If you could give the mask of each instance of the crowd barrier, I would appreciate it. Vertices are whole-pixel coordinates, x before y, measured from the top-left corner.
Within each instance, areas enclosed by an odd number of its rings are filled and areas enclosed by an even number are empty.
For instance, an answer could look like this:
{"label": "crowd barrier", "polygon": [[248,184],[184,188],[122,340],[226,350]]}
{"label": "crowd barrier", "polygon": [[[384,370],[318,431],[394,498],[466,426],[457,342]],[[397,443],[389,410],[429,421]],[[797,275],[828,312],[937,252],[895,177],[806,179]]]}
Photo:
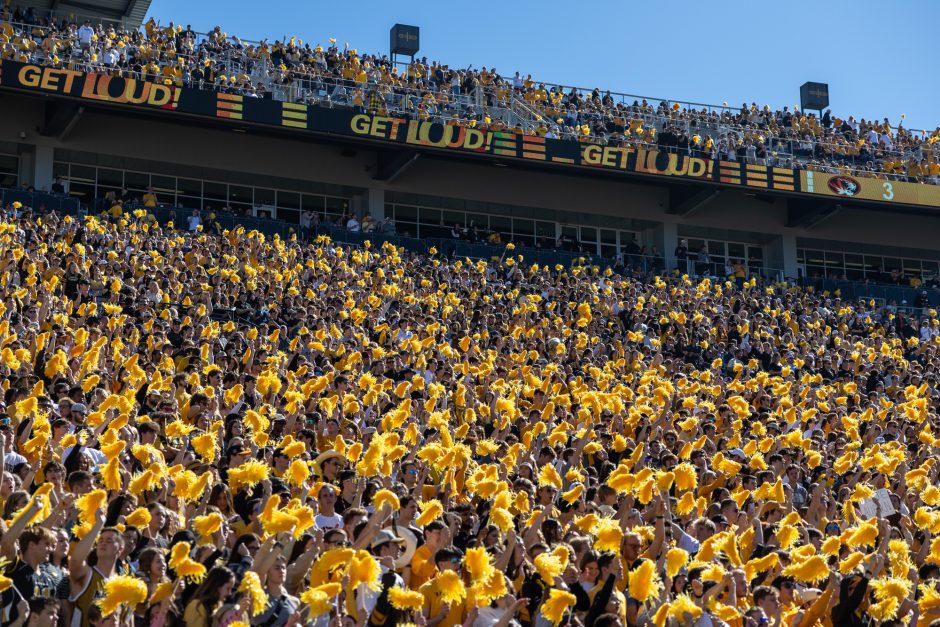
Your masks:
{"label": "crowd barrier", "polygon": [[80,207],[79,199],[63,194],[56,194],[44,192],[38,192],[17,188],[0,188],[0,205],[6,207],[10,206],[15,202],[19,202],[25,207],[30,207],[37,211],[43,212],[50,211],[57,211],[61,213],[76,213]]}
{"label": "crowd barrier", "polygon": [[804,286],[811,286],[818,292],[827,292],[844,300],[873,299],[880,304],[898,306],[902,308],[914,309],[918,298],[922,293],[926,292],[929,306],[933,308],[940,306],[940,289],[924,287],[912,287],[897,285],[887,285],[864,282],[830,279],[803,279]]}

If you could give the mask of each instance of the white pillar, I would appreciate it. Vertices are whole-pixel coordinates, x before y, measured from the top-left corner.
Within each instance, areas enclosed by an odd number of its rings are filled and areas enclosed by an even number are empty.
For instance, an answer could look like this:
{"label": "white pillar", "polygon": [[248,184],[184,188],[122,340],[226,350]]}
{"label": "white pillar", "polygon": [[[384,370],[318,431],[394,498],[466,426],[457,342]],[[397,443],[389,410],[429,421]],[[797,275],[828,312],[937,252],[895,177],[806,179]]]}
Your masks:
{"label": "white pillar", "polygon": [[369,188],[366,193],[366,209],[372,216],[375,220],[382,220],[385,216],[385,193],[384,189],[378,188]]}
{"label": "white pillar", "polygon": [[42,144],[35,145],[35,152],[33,165],[32,180],[34,186],[37,191],[50,191],[54,180],[53,174],[54,148],[50,145]]}
{"label": "white pillar", "polygon": [[665,265],[667,269],[673,269],[675,266],[674,252],[679,242],[677,223],[666,222],[656,227],[656,236],[657,244],[665,260]]}
{"label": "white pillar", "polygon": [[36,156],[34,151],[31,151],[27,148],[23,148],[19,155],[19,166],[16,183],[18,187],[22,183],[26,183],[38,188],[34,183],[35,169],[34,165]]}
{"label": "white pillar", "polygon": [[783,271],[783,278],[794,279],[798,279],[797,248],[796,237],[793,235],[782,235],[772,239],[765,248],[766,257],[765,264],[768,269]]}

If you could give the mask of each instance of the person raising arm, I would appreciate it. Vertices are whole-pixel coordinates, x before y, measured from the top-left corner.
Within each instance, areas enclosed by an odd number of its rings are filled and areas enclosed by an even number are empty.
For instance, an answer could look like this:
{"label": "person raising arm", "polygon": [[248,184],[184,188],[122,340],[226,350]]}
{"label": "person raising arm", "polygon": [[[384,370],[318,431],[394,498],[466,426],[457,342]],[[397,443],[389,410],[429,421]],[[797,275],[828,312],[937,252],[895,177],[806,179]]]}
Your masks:
{"label": "person raising arm", "polygon": [[[106,580],[118,573],[118,560],[123,548],[123,536],[117,528],[104,527],[105,513],[103,509],[96,512],[96,520],[91,530],[79,541],[69,559],[70,594],[69,599],[73,609],[69,625],[84,627],[90,627],[89,611]],[[94,565],[89,565],[89,559],[94,549]]]}

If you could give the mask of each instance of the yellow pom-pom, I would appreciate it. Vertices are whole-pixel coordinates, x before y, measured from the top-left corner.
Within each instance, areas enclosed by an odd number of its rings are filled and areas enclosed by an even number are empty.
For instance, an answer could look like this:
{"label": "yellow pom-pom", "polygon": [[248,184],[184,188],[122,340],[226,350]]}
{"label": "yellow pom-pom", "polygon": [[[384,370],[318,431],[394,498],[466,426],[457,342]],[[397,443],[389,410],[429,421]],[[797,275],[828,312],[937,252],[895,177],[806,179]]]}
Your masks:
{"label": "yellow pom-pom", "polygon": [[846,530],[843,534],[842,539],[845,545],[853,548],[874,546],[879,534],[877,524],[873,522],[867,522],[857,527]]}
{"label": "yellow pom-pom", "polygon": [[638,567],[629,572],[628,579],[628,588],[630,597],[638,600],[641,604],[659,596],[662,590],[663,585],[655,564],[652,560],[643,560]]}
{"label": "yellow pom-pom", "polygon": [[92,522],[96,519],[96,515],[99,510],[103,510],[107,502],[107,493],[103,489],[98,489],[87,493],[76,499],[74,505],[79,512],[79,517],[82,522]]}
{"label": "yellow pom-pom", "polygon": [[192,522],[193,528],[199,536],[198,541],[198,546],[209,545],[213,544],[213,535],[220,530],[225,520],[223,516],[218,512],[213,512],[207,515],[195,517]]}
{"label": "yellow pom-pom", "polygon": [[124,575],[116,575],[104,581],[104,597],[97,602],[103,616],[109,616],[113,614],[122,606],[132,609],[146,601],[149,593],[146,583],[135,577]]}
{"label": "yellow pom-pom", "polygon": [[763,557],[750,560],[745,564],[745,577],[749,580],[758,574],[766,572],[775,567],[779,562],[779,555],[776,553],[770,553]]}
{"label": "yellow pom-pom", "polygon": [[355,589],[359,584],[364,584],[369,588],[375,591],[381,591],[381,570],[379,565],[372,555],[364,551],[358,551],[349,563],[348,571],[349,585],[349,589]]}
{"label": "yellow pom-pom", "polygon": [[130,525],[140,528],[145,527],[151,522],[151,515],[148,509],[144,507],[139,507],[129,515],[126,517],[125,522]]}
{"label": "yellow pom-pom", "polygon": [[269,466],[263,462],[256,460],[248,460],[239,466],[230,470],[228,474],[229,484],[233,492],[236,492],[243,487],[252,487],[257,484],[268,479],[269,475]]}
{"label": "yellow pom-pom", "polygon": [[490,513],[490,519],[504,534],[514,529],[514,525],[512,516],[505,508],[493,508]]}
{"label": "yellow pom-pom", "polygon": [[417,591],[408,590],[399,586],[392,586],[388,592],[388,601],[394,608],[400,611],[420,611],[424,603],[424,595]]}
{"label": "yellow pom-pom", "polygon": [[189,557],[191,545],[187,542],[180,542],[173,546],[168,564],[168,567],[174,571],[178,577],[185,579],[191,583],[196,583],[200,582],[204,579],[206,572],[205,566]]}
{"label": "yellow pom-pom", "polygon": [[153,593],[148,601],[152,606],[158,604],[165,599],[169,598],[173,591],[173,584],[168,581],[158,584]]}
{"label": "yellow pom-pom", "polygon": [[244,574],[237,591],[247,595],[250,601],[251,615],[255,617],[263,613],[268,605],[268,596],[263,587],[258,574],[254,571],[248,570]]}
{"label": "yellow pom-pom", "polygon": [[560,590],[556,588],[552,588],[547,599],[543,603],[540,609],[543,617],[548,620],[554,625],[560,624],[569,608],[573,607],[577,601],[576,596],[568,592]]}
{"label": "yellow pom-pom", "polygon": [[443,507],[440,501],[435,499],[432,499],[426,502],[419,503],[419,507],[422,513],[415,519],[415,524],[420,527],[424,527],[441,516],[443,513]]}
{"label": "yellow pom-pom", "polygon": [[545,552],[539,555],[535,558],[534,563],[536,569],[543,581],[549,585],[552,585],[557,577],[564,571],[565,566],[559,558],[553,554]]}
{"label": "yellow pom-pom", "polygon": [[557,489],[561,489],[563,485],[562,479],[552,464],[545,464],[539,474],[539,486],[552,486]]}
{"label": "yellow pom-pom", "polygon": [[98,385],[100,381],[100,377],[97,375],[92,375],[85,380],[82,384],[82,389],[85,394],[89,393]]}
{"label": "yellow pom-pom", "polygon": [[441,600],[445,603],[455,605],[463,601],[466,596],[466,589],[459,575],[456,571],[448,570],[439,573],[435,576],[435,580]]}
{"label": "yellow pom-pom", "polygon": [[829,577],[830,573],[827,563],[820,555],[812,555],[807,559],[798,563],[794,563],[787,567],[783,571],[783,575],[790,577],[797,581],[812,584],[823,580]]}
{"label": "yellow pom-pom", "polygon": [[695,468],[689,463],[685,462],[676,466],[673,470],[675,478],[675,487],[680,491],[694,490],[697,486],[697,474]]}
{"label": "yellow pom-pom", "polygon": [[668,577],[674,578],[688,562],[689,558],[689,553],[681,548],[675,547],[669,550],[666,555],[666,572]]}
{"label": "yellow pom-pom", "polygon": [[574,504],[580,497],[584,491],[584,484],[578,483],[573,486],[570,490],[561,494],[563,500],[570,504]]}
{"label": "yellow pom-pom", "polygon": [[854,570],[863,560],[865,556],[862,552],[855,551],[848,556],[839,563],[839,569],[842,574],[847,574]]}
{"label": "yellow pom-pom", "polygon": [[310,475],[310,471],[307,463],[300,459],[296,459],[291,462],[286,474],[286,478],[289,484],[295,486],[300,487],[306,482]]}
{"label": "yellow pom-pom", "polygon": [[481,547],[467,549],[464,558],[464,565],[471,577],[472,581],[483,581],[489,578],[494,571],[491,559],[485,548]]}
{"label": "yellow pom-pom", "polygon": [[401,506],[398,497],[391,490],[383,489],[376,492],[372,501],[374,509],[377,510],[381,509],[383,504],[389,504],[391,511],[395,511],[399,510]]}
{"label": "yellow pom-pom", "polygon": [[600,518],[594,528],[593,533],[596,539],[594,543],[594,549],[600,552],[606,552],[619,553],[623,534],[619,524],[616,520],[605,518]]}
{"label": "yellow pom-pom", "polygon": [[191,443],[193,448],[206,463],[213,463],[216,458],[218,448],[216,435],[213,433],[206,433],[192,438]]}

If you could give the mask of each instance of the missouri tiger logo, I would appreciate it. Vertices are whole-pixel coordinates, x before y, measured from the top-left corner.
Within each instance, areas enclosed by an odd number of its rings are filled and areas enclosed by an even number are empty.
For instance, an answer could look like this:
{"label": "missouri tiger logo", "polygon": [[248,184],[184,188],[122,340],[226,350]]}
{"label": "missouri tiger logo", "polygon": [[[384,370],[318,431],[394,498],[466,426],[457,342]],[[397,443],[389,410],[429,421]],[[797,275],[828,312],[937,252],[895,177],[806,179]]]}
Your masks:
{"label": "missouri tiger logo", "polygon": [[856,196],[860,190],[860,184],[852,178],[845,176],[836,176],[829,179],[828,184],[829,189],[835,194],[840,196],[851,197]]}

